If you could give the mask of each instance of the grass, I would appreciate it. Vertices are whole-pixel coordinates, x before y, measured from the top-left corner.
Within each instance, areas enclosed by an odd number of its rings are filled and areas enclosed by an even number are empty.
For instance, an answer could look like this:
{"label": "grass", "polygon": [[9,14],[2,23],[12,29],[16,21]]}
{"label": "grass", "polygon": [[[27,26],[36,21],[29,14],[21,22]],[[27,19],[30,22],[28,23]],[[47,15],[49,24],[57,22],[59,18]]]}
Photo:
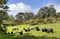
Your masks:
{"label": "grass", "polygon": [[[52,24],[42,24],[36,25],[32,26],[34,25],[29,25],[23,24],[23,25],[11,26],[7,27],[7,32],[12,32],[12,30],[15,34],[15,32],[20,32],[22,30],[24,31],[24,35],[27,33],[30,35],[37,37],[43,37],[41,36],[51,37],[55,37],[60,38],[60,23],[56,23]],[[33,28],[37,26],[39,26],[40,30],[41,31],[31,30],[30,32],[26,32],[22,29],[24,28]],[[44,28],[53,28],[54,29],[54,33],[50,33],[42,32],[41,28],[42,30]],[[12,29],[14,28],[18,28],[19,30],[14,31]]]}

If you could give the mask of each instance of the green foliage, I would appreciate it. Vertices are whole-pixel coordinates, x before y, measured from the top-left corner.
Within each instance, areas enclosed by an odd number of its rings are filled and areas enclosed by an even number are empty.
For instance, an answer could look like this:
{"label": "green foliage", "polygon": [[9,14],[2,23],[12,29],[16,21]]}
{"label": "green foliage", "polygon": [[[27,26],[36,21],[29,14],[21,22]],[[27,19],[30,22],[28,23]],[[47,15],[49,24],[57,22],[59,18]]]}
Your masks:
{"label": "green foliage", "polygon": [[60,12],[57,13],[57,18],[60,18]]}
{"label": "green foliage", "polygon": [[48,16],[53,17],[55,16],[56,10],[53,8],[49,8]]}
{"label": "green foliage", "polygon": [[14,17],[16,17],[16,21],[14,21],[18,23],[16,24],[23,24],[24,14],[25,13],[20,12]]}
{"label": "green foliage", "polygon": [[[37,16],[40,18],[52,17],[55,17],[56,13],[56,11],[54,7],[44,7],[40,9]],[[51,5],[50,4],[50,6],[51,6]]]}
{"label": "green foliage", "polygon": [[6,4],[8,1],[9,0],[0,0],[0,4]]}
{"label": "green foliage", "polygon": [[0,11],[0,33],[6,33],[6,28],[4,26],[3,29],[1,25],[4,23],[4,19],[5,21],[8,17],[7,10],[8,10],[8,6],[6,6],[6,4],[8,0],[0,0],[0,8],[2,8]]}
{"label": "green foliage", "polygon": [[45,19],[46,24],[47,23],[56,23],[56,19],[54,18],[49,18],[51,17]]}
{"label": "green foliage", "polygon": [[38,16],[41,18],[46,18],[48,13],[48,7],[44,6],[46,7],[41,8],[38,13]]}
{"label": "green foliage", "polygon": [[31,12],[27,12],[26,14],[25,12],[24,19],[27,20],[32,19],[34,16],[35,15]]}

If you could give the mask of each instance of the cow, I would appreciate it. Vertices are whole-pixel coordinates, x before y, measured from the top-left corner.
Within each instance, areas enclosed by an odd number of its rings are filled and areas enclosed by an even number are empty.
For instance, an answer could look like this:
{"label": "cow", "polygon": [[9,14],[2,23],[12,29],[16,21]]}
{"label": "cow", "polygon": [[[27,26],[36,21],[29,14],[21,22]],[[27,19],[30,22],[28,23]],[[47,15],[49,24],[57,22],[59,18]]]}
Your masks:
{"label": "cow", "polygon": [[9,34],[10,34],[10,32],[6,33]]}
{"label": "cow", "polygon": [[13,28],[13,32],[15,30],[18,30],[18,28]]}
{"label": "cow", "polygon": [[13,32],[10,33],[13,34]]}
{"label": "cow", "polygon": [[24,29],[26,31],[24,32],[29,32],[30,30],[30,28]]}
{"label": "cow", "polygon": [[48,28],[50,29],[47,29],[47,33],[53,33],[53,29],[52,28]]}
{"label": "cow", "polygon": [[13,31],[17,29],[15,28],[13,28]]}
{"label": "cow", "polygon": [[35,27],[36,31],[40,31],[39,27]]}
{"label": "cow", "polygon": [[53,29],[51,28],[47,28],[49,29],[45,28],[41,30],[43,31],[41,32],[53,33]]}
{"label": "cow", "polygon": [[18,33],[21,35],[23,35],[23,31],[22,31]]}
{"label": "cow", "polygon": [[42,32],[46,32],[47,30],[47,28],[44,28],[43,30],[42,28]]}
{"label": "cow", "polygon": [[31,28],[31,30],[34,30],[34,28]]}

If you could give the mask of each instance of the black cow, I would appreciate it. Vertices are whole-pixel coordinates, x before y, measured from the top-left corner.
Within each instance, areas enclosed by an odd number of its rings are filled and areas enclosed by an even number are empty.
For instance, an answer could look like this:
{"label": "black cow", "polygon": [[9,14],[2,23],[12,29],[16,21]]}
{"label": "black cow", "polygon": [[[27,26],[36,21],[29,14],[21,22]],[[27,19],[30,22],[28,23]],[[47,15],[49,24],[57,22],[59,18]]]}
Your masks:
{"label": "black cow", "polygon": [[15,28],[13,28],[13,31],[17,29]]}
{"label": "black cow", "polygon": [[30,30],[30,28],[27,28],[26,30],[25,28],[25,32],[29,32]]}
{"label": "black cow", "polygon": [[39,27],[35,27],[36,31],[40,31]]}
{"label": "black cow", "polygon": [[34,30],[34,28],[31,28],[31,30]]}
{"label": "black cow", "polygon": [[47,30],[47,28],[44,28],[43,30],[42,28],[42,32],[46,32]]}
{"label": "black cow", "polygon": [[47,29],[47,33],[51,33],[49,32],[53,33],[53,29],[52,28],[48,28],[50,29]]}
{"label": "black cow", "polygon": [[53,29],[51,28],[47,28],[49,29],[45,28],[41,30],[43,31],[41,32],[44,32],[51,33],[49,32],[53,33]]}
{"label": "black cow", "polygon": [[10,33],[13,34],[13,32]]}
{"label": "black cow", "polygon": [[18,30],[18,28],[13,28],[13,32],[15,30]]}
{"label": "black cow", "polygon": [[23,35],[23,31],[22,31],[18,33],[21,35]]}
{"label": "black cow", "polygon": [[10,34],[10,32],[6,33],[9,34]]}

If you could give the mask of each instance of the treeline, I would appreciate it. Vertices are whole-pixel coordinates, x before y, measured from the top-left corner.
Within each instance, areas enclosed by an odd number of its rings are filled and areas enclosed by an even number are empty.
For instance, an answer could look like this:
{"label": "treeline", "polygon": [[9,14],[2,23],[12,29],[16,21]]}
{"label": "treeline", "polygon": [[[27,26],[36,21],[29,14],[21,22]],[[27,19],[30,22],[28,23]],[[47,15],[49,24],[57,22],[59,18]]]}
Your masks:
{"label": "treeline", "polygon": [[12,15],[9,16],[7,20],[4,20],[8,23],[10,23],[15,25],[24,24],[32,24],[30,23],[36,24],[45,23],[43,24],[50,23],[55,23],[60,21],[60,12],[56,12],[56,8],[55,10],[54,5],[50,5],[49,7],[46,6],[39,9],[38,13],[37,13],[35,16],[33,12],[24,12],[26,13],[20,12],[18,14],[17,13],[15,17]]}
{"label": "treeline", "polygon": [[14,25],[27,24],[36,24],[45,23],[43,24],[51,23],[55,23],[60,21],[60,12],[56,12],[56,8],[55,10],[54,5],[50,5],[49,7],[45,6],[39,9],[38,13],[37,13],[35,16],[33,12],[24,12],[26,13],[20,12],[18,14],[17,13],[15,17],[12,15],[9,16],[7,12],[8,11],[10,11],[8,9],[10,8],[5,4],[9,1],[7,0],[2,0],[0,3],[0,10],[1,8],[0,13],[0,26],[2,24],[6,24],[10,25],[10,24]]}

